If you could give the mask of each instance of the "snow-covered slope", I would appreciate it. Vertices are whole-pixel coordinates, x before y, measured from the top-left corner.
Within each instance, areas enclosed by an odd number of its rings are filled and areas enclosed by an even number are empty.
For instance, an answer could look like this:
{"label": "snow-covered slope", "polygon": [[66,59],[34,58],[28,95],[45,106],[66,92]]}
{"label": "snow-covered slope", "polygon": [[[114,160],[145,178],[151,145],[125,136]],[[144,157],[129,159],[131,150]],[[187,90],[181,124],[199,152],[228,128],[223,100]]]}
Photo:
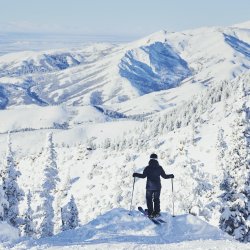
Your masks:
{"label": "snow-covered slope", "polygon": [[128,211],[124,209],[113,209],[85,225],[80,227],[75,230],[70,230],[59,234],[53,237],[37,240],[31,240],[22,242],[11,249],[88,249],[171,249],[200,249],[201,245],[203,249],[215,249],[228,250],[241,249],[243,250],[248,249],[249,246],[239,243],[231,239],[216,228],[197,218],[191,215],[183,215],[172,218],[172,216],[167,214],[162,215],[168,223],[160,226],[155,225],[138,212],[133,211],[131,216],[128,215]]}
{"label": "snow-covered slope", "polygon": [[247,22],[239,23],[232,26],[235,27],[245,29],[250,29],[250,21],[245,21]]}
{"label": "snow-covered slope", "polygon": [[42,107],[34,105],[21,105],[12,109],[6,110],[2,110],[0,113],[0,120],[5,121],[0,124],[0,133],[5,133],[9,131],[16,131],[14,132],[29,130],[50,129],[66,129],[71,128],[77,126],[81,124],[102,123],[107,122],[119,117],[122,119],[123,115],[117,112],[112,112],[108,110],[95,106],[74,107],[63,105]]}
{"label": "snow-covered slope", "polygon": [[18,240],[19,238],[19,234],[18,229],[15,228],[11,226],[6,222],[2,222],[1,220],[0,225],[0,243],[12,241]]}
{"label": "snow-covered slope", "polygon": [[[80,50],[65,51],[23,52],[5,55],[0,57],[0,96],[2,108],[13,105],[34,103],[40,105],[65,103],[76,105],[100,104],[111,105],[129,100],[133,100],[140,105],[138,97],[156,91],[169,89],[184,84],[208,85],[223,80],[231,80],[249,69],[249,30],[233,27],[226,28],[204,28],[182,32],[170,33],[164,31],[153,34],[146,38],[128,44],[116,45],[100,44],[86,47]],[[162,101],[155,101],[156,105],[161,105]]]}

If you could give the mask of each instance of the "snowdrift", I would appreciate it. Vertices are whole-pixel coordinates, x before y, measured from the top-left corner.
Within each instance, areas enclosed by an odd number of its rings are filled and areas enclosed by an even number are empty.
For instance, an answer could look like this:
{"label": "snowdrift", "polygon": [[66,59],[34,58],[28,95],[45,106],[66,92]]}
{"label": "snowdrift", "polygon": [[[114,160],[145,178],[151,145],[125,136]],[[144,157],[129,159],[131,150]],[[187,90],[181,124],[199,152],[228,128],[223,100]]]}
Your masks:
{"label": "snowdrift", "polygon": [[0,225],[0,242],[3,243],[1,242],[6,242],[14,240],[17,240],[19,238],[18,229],[15,228],[11,226],[6,222],[1,222]]}
{"label": "snowdrift", "polygon": [[74,249],[80,247],[83,249],[104,249],[108,248],[114,249],[139,247],[143,245],[157,249],[164,247],[170,249],[176,249],[180,244],[187,247],[182,249],[195,249],[203,244],[206,250],[206,241],[209,246],[218,244],[222,246],[225,243],[226,248],[219,249],[230,249],[231,244],[241,244],[233,241],[221,231],[217,228],[192,215],[182,215],[173,217],[167,213],[163,213],[163,217],[168,223],[157,226],[137,211],[132,211],[132,216],[128,215],[128,210],[116,208],[98,217],[94,220],[76,229],[63,232],[53,237],[30,241],[22,243],[27,248],[38,249],[51,248],[55,249],[60,248]]}

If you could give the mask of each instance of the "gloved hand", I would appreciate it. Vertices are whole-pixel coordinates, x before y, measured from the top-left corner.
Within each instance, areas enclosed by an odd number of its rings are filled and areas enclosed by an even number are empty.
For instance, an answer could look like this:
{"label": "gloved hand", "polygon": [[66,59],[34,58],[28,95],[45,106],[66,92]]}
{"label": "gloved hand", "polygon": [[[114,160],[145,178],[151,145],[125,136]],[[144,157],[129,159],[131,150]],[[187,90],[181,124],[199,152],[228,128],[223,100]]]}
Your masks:
{"label": "gloved hand", "polygon": [[136,173],[133,173],[133,177],[136,177]]}
{"label": "gloved hand", "polygon": [[172,174],[168,175],[171,177],[169,178],[174,178],[174,175]]}

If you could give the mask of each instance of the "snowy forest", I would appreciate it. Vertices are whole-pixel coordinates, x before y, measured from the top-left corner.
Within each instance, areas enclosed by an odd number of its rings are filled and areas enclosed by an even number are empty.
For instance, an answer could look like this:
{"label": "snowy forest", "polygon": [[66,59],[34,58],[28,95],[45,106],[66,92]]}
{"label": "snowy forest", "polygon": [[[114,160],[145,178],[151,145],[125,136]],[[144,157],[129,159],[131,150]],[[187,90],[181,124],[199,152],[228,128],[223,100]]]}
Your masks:
{"label": "snowy forest", "polygon": [[[208,221],[216,215],[221,229],[241,241],[249,241],[249,210],[248,206],[249,196],[249,151],[248,139],[250,135],[249,126],[249,118],[248,97],[250,82],[249,76],[238,78],[232,82],[224,81],[216,86],[206,89],[192,101],[187,102],[177,108],[159,115],[152,115],[146,118],[134,118],[140,120],[140,125],[136,128],[123,133],[122,137],[113,139],[108,137],[96,144],[94,138],[88,138],[85,142],[72,146],[61,144],[55,145],[52,132],[47,133],[43,146],[37,155],[27,156],[25,160],[15,156],[12,145],[12,135],[10,131],[6,137],[6,147],[5,158],[1,165],[1,220],[6,221],[20,230],[20,235],[32,237],[46,237],[62,231],[76,228],[79,224],[79,216],[78,207],[83,202],[89,203],[96,190],[100,190],[106,197],[90,202],[94,207],[82,206],[88,210],[95,209],[101,212],[108,208],[121,207],[128,208],[131,194],[131,174],[137,167],[134,162],[141,154],[153,152],[157,152],[164,163],[168,166],[174,165],[171,171],[178,173],[175,197],[179,213],[188,213],[203,217]],[[223,175],[217,176],[206,171],[203,162],[192,157],[190,151],[196,151],[202,128],[213,115],[218,107],[222,109],[224,118],[230,117],[229,132],[222,125],[217,127],[215,145],[216,159],[215,163]],[[70,177],[70,165],[65,168],[61,166],[68,160],[82,168],[86,168],[86,161],[89,156],[96,159],[84,174],[88,180],[88,185],[80,184],[89,192],[81,191],[84,196],[76,202],[73,192],[70,191],[73,181]],[[24,171],[25,177],[21,175],[20,168],[24,164],[29,173]],[[175,144],[176,149],[173,156],[168,148]],[[142,189],[139,195],[142,204],[144,198]],[[184,133],[185,136],[178,136],[178,139],[174,138],[178,133]],[[39,175],[39,183],[32,183],[38,181],[33,175]],[[170,211],[171,203],[164,205]],[[60,152],[60,164],[58,160],[58,152]],[[117,179],[111,184],[113,176]],[[104,179],[99,181],[98,176]],[[90,211],[81,211],[88,214]],[[29,168],[33,169],[31,174]],[[18,208],[22,204],[22,209]],[[110,187],[113,183],[114,187]]]}
{"label": "snowy forest", "polygon": [[[67,184],[61,188],[56,159],[56,152],[52,137],[52,133],[48,133],[48,134],[42,157],[44,163],[43,178],[41,188],[40,190],[28,190],[26,194],[18,184],[17,180],[21,174],[17,169],[14,155],[11,144],[11,136],[9,132],[8,137],[6,154],[6,158],[2,168],[1,175],[1,220],[6,221],[12,226],[20,229],[20,234],[31,237],[45,237],[52,236],[56,231],[72,229],[77,227],[79,221],[78,216],[78,212],[73,195],[69,199],[67,196]],[[31,204],[37,195],[40,199],[40,204],[34,212]],[[26,203],[26,208],[23,214],[19,214],[19,204],[22,200]],[[56,219],[60,220],[60,224],[55,222]],[[58,206],[53,206],[55,202]],[[54,227],[59,225],[59,228]]]}

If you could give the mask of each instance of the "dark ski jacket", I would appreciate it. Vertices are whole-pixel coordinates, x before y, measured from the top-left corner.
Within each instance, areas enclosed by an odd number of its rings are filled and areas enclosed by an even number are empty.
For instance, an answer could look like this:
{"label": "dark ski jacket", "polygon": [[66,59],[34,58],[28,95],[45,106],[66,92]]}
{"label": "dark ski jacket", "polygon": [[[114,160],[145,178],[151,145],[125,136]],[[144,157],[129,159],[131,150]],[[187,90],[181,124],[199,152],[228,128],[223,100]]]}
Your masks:
{"label": "dark ski jacket", "polygon": [[149,161],[149,165],[144,169],[143,174],[135,173],[134,173],[133,177],[143,178],[147,177],[147,181],[146,188],[148,190],[160,190],[161,188],[161,183],[160,176],[164,178],[165,179],[173,178],[174,177],[172,174],[168,175],[167,176],[165,172],[163,169],[159,164],[157,160],[152,159]]}

